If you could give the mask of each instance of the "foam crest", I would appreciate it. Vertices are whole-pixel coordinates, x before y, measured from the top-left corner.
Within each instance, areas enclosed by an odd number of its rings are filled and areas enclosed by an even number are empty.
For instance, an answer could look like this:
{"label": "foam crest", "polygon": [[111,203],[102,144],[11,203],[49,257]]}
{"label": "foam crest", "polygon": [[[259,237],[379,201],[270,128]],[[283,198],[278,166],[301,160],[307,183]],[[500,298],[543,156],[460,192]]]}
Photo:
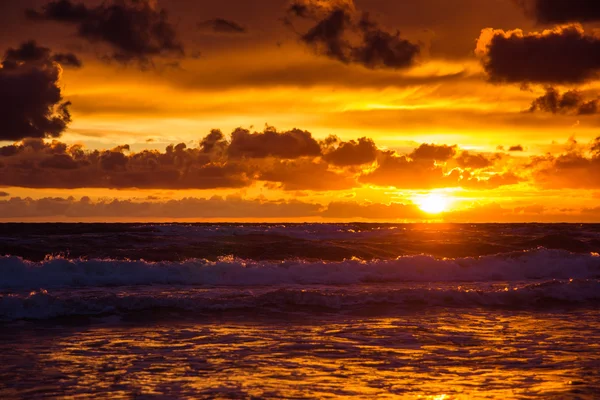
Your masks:
{"label": "foam crest", "polygon": [[372,283],[407,282],[475,282],[504,281],[508,282],[549,279],[591,279],[600,277],[600,257],[596,254],[575,254],[560,250],[537,249],[528,251],[472,258],[440,259],[425,255],[400,257],[394,260],[383,260],[365,261],[355,259],[338,262],[291,260],[278,262],[254,261],[225,258],[215,262],[197,259],[180,262],[157,262],[113,260],[91,260],[56,258],[48,259],[42,262],[31,262],[18,257],[0,257],[0,290],[28,290],[44,288],[132,286],[155,285],[244,286],[310,285],[342,285]]}

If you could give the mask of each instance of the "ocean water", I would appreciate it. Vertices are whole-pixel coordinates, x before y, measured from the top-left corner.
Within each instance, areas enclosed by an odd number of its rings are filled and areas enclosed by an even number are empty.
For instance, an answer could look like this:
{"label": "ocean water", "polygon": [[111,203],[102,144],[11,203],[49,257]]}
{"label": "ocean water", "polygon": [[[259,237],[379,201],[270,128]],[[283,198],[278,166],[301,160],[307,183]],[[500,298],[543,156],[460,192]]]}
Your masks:
{"label": "ocean water", "polygon": [[172,224],[1,224],[0,229],[0,398],[335,398],[600,398],[600,225],[538,224],[444,225],[341,224]]}

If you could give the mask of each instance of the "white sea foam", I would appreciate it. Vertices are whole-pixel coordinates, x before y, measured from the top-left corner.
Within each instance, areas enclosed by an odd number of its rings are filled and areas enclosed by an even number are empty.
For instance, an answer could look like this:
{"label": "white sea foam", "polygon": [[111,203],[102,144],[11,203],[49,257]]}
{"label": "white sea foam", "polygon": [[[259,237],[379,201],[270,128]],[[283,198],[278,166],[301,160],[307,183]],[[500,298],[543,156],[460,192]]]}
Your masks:
{"label": "white sea foam", "polygon": [[303,260],[290,260],[278,262],[252,261],[226,258],[216,262],[195,259],[181,262],[158,262],[111,260],[91,260],[54,258],[41,262],[31,262],[18,257],[0,257],[0,290],[27,290],[45,288],[166,285],[254,286],[271,285],[342,285],[381,282],[465,282],[514,281],[564,279],[591,279],[600,277],[600,256],[593,254],[575,254],[560,250],[537,249],[529,251],[471,258],[437,259],[431,256],[407,256],[392,260],[376,260],[372,261],[350,260],[339,262],[311,262]]}

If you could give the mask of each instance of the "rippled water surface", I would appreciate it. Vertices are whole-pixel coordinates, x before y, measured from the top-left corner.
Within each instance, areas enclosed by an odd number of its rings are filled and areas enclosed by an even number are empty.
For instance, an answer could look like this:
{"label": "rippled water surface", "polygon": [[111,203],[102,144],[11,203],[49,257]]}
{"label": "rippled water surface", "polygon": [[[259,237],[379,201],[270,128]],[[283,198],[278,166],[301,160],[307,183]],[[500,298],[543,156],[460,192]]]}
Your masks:
{"label": "rippled water surface", "polygon": [[0,398],[31,398],[47,396],[146,398],[330,398],[334,397],[379,398],[551,398],[595,398],[600,392],[600,332],[597,328],[600,312],[595,310],[527,312],[440,309],[384,317],[294,314],[285,316],[245,314],[207,318],[203,321],[105,321],[83,326],[18,324],[4,329],[1,335]]}

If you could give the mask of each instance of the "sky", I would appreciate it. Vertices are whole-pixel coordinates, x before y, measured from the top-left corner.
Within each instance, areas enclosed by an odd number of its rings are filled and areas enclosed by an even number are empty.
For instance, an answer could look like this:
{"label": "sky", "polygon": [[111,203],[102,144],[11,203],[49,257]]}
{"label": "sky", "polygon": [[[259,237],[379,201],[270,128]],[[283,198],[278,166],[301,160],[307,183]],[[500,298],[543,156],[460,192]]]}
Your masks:
{"label": "sky", "polygon": [[430,0],[410,1],[380,0],[105,0],[2,0],[0,4],[0,221],[253,221],[333,222],[337,221],[460,222],[600,222],[600,13],[600,3],[595,0]]}

